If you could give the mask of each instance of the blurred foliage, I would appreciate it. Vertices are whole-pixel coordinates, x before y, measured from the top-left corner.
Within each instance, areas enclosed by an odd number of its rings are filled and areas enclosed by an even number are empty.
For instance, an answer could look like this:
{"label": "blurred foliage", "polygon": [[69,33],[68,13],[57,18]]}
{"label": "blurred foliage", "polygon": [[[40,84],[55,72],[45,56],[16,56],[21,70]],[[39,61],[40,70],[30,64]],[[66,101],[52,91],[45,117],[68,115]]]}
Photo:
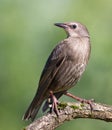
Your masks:
{"label": "blurred foliage", "polygon": [[[88,0],[45,0],[5,0],[0,0],[0,117],[0,130],[10,130],[21,129],[27,124],[21,119],[25,111],[32,99],[35,93],[40,75],[47,58],[49,54],[55,45],[66,36],[62,29],[53,26],[53,23],[57,22],[74,21],[79,21],[87,26],[91,36],[92,52],[90,61],[86,71],[83,76],[81,80],[77,85],[78,86],[73,88],[69,91],[81,97],[88,99],[94,98],[98,102],[106,103],[112,105],[111,99],[112,95],[112,35],[112,0],[96,0],[92,1]],[[101,121],[85,119],[78,119],[66,123],[56,130],[68,130],[69,128],[72,130],[76,129],[81,130],[106,130],[104,129],[112,130],[112,124]],[[60,99],[66,101],[71,101],[72,99],[64,96]],[[39,115],[42,116],[42,112],[40,111]]]}

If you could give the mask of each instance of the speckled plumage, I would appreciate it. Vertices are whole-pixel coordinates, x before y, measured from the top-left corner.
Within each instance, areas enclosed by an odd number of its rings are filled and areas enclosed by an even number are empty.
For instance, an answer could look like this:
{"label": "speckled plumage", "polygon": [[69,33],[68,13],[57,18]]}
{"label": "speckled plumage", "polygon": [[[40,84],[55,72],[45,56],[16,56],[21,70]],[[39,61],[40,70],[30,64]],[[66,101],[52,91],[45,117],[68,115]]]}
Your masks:
{"label": "speckled plumage", "polygon": [[[57,99],[61,97],[65,91],[66,91],[72,87],[78,82],[82,75],[85,69],[89,59],[91,47],[90,46],[89,35],[87,30],[86,27],[78,22],[72,22],[68,23],[61,23],[55,25],[61,27],[63,27],[67,34],[67,38],[62,41],[54,48],[49,57],[44,68],[40,78],[39,85],[38,89],[34,98],[32,102],[24,116],[24,119],[27,120],[31,118],[33,120],[35,117],[38,111],[44,100],[48,98],[49,96],[49,91],[52,91],[54,95],[55,95]],[[46,102],[42,110],[45,111],[46,109]]]}

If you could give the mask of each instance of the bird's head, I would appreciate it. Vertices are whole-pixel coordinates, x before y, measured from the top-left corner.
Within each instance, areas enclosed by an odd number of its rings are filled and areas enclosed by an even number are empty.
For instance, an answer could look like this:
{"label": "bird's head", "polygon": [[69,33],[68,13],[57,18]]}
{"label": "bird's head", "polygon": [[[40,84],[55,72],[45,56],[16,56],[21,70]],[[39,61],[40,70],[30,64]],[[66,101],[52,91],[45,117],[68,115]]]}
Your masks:
{"label": "bird's head", "polygon": [[69,36],[74,37],[89,37],[89,34],[87,28],[82,24],[78,22],[67,22],[63,23],[55,23],[56,26],[63,28],[66,32],[68,36],[69,38]]}

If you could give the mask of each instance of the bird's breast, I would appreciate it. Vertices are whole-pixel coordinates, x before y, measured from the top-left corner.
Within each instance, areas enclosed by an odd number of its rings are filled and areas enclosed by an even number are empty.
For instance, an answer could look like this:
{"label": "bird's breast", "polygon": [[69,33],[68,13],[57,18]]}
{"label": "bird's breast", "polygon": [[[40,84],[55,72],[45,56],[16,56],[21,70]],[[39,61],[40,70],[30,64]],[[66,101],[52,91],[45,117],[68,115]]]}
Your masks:
{"label": "bird's breast", "polygon": [[87,38],[73,38],[69,40],[68,48],[67,52],[68,50],[67,55],[69,58],[72,58],[70,59],[74,61],[74,63],[78,63],[87,64],[90,54],[90,46],[89,39]]}

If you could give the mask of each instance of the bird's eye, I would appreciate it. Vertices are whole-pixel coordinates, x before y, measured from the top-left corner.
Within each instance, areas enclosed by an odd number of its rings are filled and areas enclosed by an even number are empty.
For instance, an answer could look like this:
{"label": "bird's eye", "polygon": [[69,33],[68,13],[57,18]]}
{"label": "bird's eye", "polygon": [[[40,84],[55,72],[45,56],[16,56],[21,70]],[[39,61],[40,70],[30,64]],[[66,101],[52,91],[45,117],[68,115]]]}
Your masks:
{"label": "bird's eye", "polygon": [[73,25],[72,26],[73,29],[77,28],[77,25],[75,24]]}

